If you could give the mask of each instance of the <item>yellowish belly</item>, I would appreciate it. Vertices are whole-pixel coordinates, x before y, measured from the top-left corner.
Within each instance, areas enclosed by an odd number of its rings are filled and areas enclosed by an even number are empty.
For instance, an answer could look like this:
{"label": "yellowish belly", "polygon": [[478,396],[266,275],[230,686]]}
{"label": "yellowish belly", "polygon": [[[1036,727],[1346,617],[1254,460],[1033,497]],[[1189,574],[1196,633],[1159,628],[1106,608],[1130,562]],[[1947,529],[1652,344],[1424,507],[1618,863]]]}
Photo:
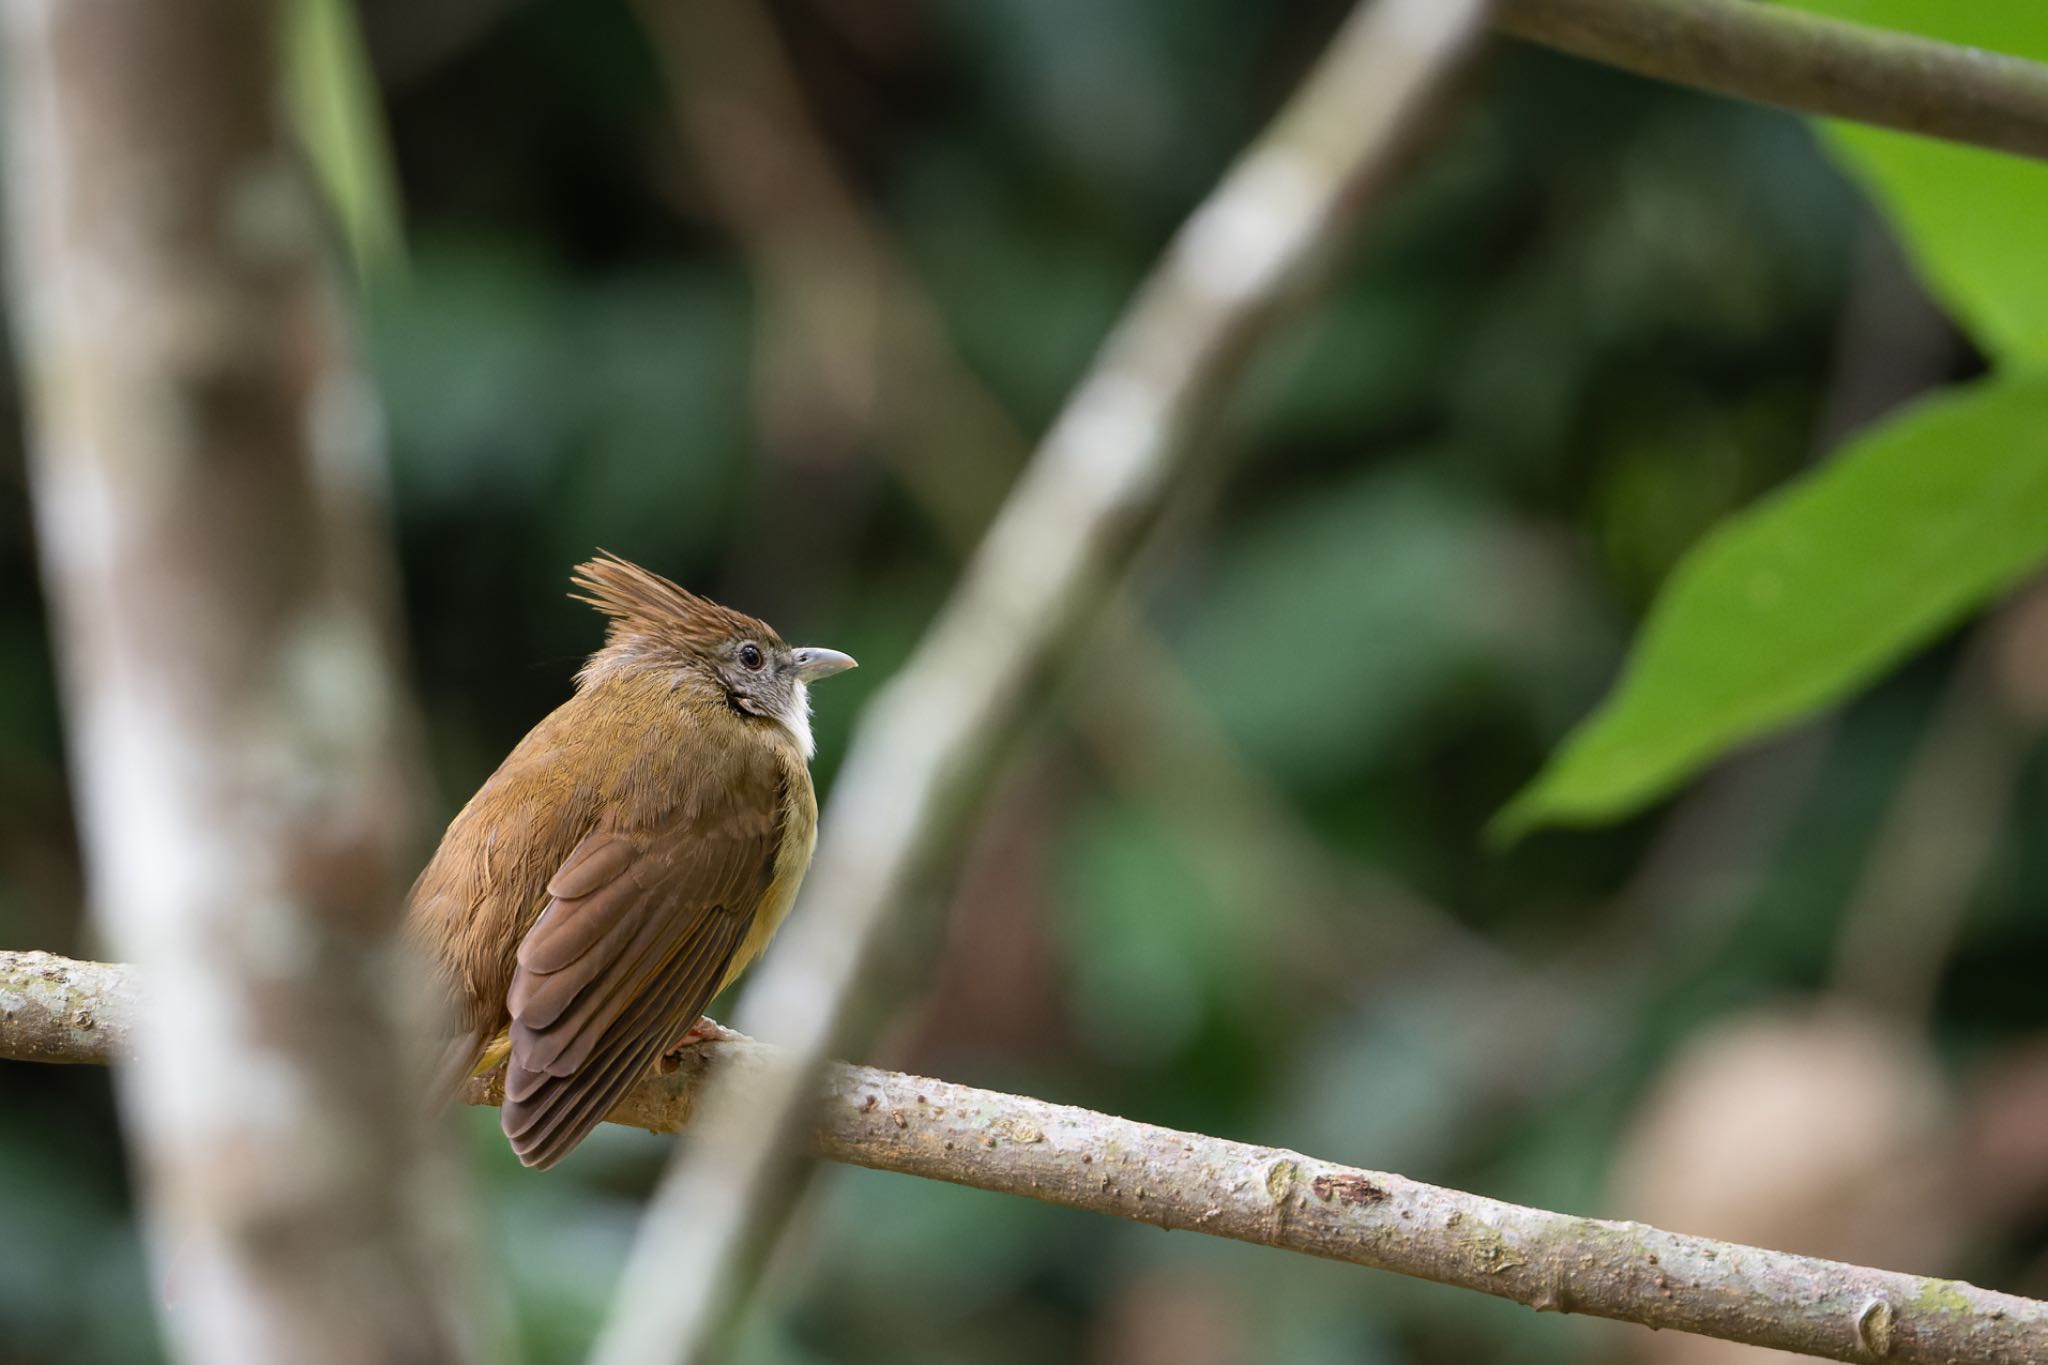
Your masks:
{"label": "yellowish belly", "polygon": [[791,797],[785,819],[785,837],[777,861],[776,872],[750,927],[717,989],[721,992],[730,986],[765,947],[791,909],[812,856],[816,839],[816,809],[806,781]]}

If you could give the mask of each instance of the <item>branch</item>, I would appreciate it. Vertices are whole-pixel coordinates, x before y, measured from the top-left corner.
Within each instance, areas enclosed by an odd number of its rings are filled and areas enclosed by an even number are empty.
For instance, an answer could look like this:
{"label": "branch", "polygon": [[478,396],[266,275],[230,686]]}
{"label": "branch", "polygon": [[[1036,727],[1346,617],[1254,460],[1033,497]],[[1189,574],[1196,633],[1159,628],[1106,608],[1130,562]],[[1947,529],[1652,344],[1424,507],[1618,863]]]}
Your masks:
{"label": "branch", "polygon": [[1991,866],[2043,718],[2025,713],[2001,678],[2020,647],[2036,646],[2025,634],[2038,631],[2048,592],[2038,587],[1996,610],[1974,629],[1895,787],[1840,924],[1832,969],[1840,990],[1904,1024],[1930,1025],[1940,984],[1967,914]]}
{"label": "branch", "polygon": [[[1537,1310],[1586,1314],[1840,1360],[1918,1365],[1963,1360],[2048,1365],[2048,1304],[1970,1286],[1665,1232],[1645,1226],[1543,1211],[1276,1149],[1162,1128],[1069,1106],[866,1067],[832,1064],[813,1092],[808,1147],[816,1156],[1379,1269],[1510,1299]],[[0,951],[0,1059],[102,1063],[126,1059],[133,986],[127,967]],[[674,1074],[648,1077],[614,1111],[610,1120],[665,1134],[684,1130],[708,1087],[748,1089],[782,1068],[775,1049],[727,1031],[719,1041],[690,1050]],[[496,1104],[502,1076],[473,1083],[469,1103]]]}
{"label": "branch", "polygon": [[[758,418],[768,444],[793,412],[813,452],[822,427],[848,449],[873,449],[962,558],[1030,453],[1028,439],[998,398],[959,354],[940,310],[887,221],[860,197],[818,126],[775,20],[759,0],[638,0],[637,9],[670,86],[678,133],[692,147],[709,199],[746,255],[762,313],[756,372],[766,393]],[[1278,792],[1244,761],[1126,590],[1104,604],[1096,639],[1120,661],[1114,673],[1088,679],[1064,719],[1113,778],[1166,817],[1200,873],[1225,897],[1278,889],[1303,909],[1339,905],[1371,911],[1371,951],[1348,951],[1334,918],[1305,914],[1284,949],[1290,961],[1355,987],[1370,973],[1400,971],[1424,945],[1455,969],[1486,979],[1496,1000],[1517,968],[1444,911],[1383,875],[1344,865],[1303,828]],[[850,386],[844,376],[868,376],[869,386]]]}
{"label": "branch", "polygon": [[121,1077],[120,1099],[152,1252],[163,1271],[175,1256],[181,1310],[163,1321],[173,1354],[186,1360],[437,1361],[465,1356],[475,1325],[439,1229],[449,1186],[431,1173],[401,1075],[401,1041],[386,942],[413,858],[414,722],[395,660],[395,571],[383,522],[375,400],[353,362],[325,260],[320,219],[280,107],[278,6],[238,0],[12,0],[2,9],[10,309],[33,418],[28,470],[58,653],[95,927],[115,952],[151,974],[151,1014],[135,1032],[143,1064]]}
{"label": "branch", "polygon": [[2048,158],[2048,64],[1805,13],[1788,5],[1751,0],[1501,0],[1496,24],[1502,31],[1538,44],[1662,80],[1812,115],[1836,117],[2034,158]]}
{"label": "branch", "polygon": [[134,1062],[135,1017],[138,1006],[135,973],[125,964],[71,960],[48,952],[0,950],[0,1060],[105,1066]]}
{"label": "branch", "polygon": [[1009,495],[954,593],[915,654],[863,719],[821,822],[822,840],[798,909],[741,1000],[741,1023],[764,1022],[790,1049],[743,1093],[714,1084],[697,1141],[677,1154],[649,1209],[594,1359],[605,1365],[697,1359],[708,1352],[786,1213],[797,1181],[783,1178],[818,1071],[846,1033],[854,999],[901,906],[913,905],[943,841],[986,780],[994,755],[1066,643],[1096,615],[1259,345],[1327,270],[1415,139],[1423,116],[1483,31],[1487,0],[1385,0],[1359,6],[1287,108],[1184,227]]}

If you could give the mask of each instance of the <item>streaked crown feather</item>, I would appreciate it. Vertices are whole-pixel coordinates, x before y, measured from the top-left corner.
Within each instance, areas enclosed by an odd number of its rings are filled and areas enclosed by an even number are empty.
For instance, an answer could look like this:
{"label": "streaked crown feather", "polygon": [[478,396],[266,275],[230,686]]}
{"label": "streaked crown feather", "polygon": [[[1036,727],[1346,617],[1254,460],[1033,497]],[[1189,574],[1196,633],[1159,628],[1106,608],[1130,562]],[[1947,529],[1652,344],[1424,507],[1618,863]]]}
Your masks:
{"label": "streaked crown feather", "polygon": [[780,639],[766,623],[687,591],[670,580],[602,549],[598,554],[572,571],[573,599],[590,604],[609,618],[605,646],[609,650],[635,639],[668,644],[687,650],[706,650],[736,638],[754,638],[766,644]]}

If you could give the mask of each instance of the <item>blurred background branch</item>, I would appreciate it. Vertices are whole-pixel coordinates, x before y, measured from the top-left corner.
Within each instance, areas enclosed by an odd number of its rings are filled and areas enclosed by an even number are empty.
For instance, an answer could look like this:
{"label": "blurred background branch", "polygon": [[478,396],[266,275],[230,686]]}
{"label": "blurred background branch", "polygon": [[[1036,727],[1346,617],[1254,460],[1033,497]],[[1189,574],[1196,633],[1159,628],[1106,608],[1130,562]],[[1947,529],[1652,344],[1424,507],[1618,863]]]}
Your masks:
{"label": "blurred background branch", "polygon": [[1840,118],[2036,158],[2048,158],[2048,65],[1802,12],[1794,6],[1742,0],[1502,0],[1498,21],[1503,32],[1642,75],[1808,114]]}
{"label": "blurred background branch", "polygon": [[109,947],[148,970],[155,988],[135,1031],[143,1066],[123,1074],[124,1116],[162,1271],[174,1272],[180,1309],[164,1323],[186,1360],[429,1361],[464,1358],[480,1327],[443,1238],[446,1182],[430,1181],[401,1042],[408,1029],[386,940],[415,850],[416,721],[395,660],[394,568],[384,522],[378,406],[355,364],[331,288],[319,214],[281,120],[276,10],[235,0],[22,2],[4,8],[13,313],[33,414],[30,468],[40,550],[58,636],[79,813],[96,924]]}
{"label": "blurred background branch", "polygon": [[2048,672],[2048,590],[2037,584],[1977,625],[1914,751],[1846,911],[1834,966],[1836,989],[1917,1028],[1926,1027],[1965,915],[1995,856],[2020,781],[2048,713],[2041,682]]}
{"label": "blurred background branch", "polygon": [[[2026,1362],[2048,1359],[2048,1304],[1936,1280],[1533,1209],[1275,1149],[1163,1128],[1074,1107],[861,1066],[833,1064],[821,1073],[805,1146],[816,1156],[1389,1271],[1512,1300],[1539,1311],[1586,1314],[1838,1360],[1938,1365],[1962,1359]],[[121,1020],[132,1008],[133,981],[125,967],[0,951],[0,1059],[103,1063],[127,1061],[128,1047],[115,1030],[79,1032],[80,1016]],[[723,1030],[717,1041],[690,1049],[675,1073],[647,1077],[614,1111],[611,1121],[673,1134],[688,1127],[707,1085],[746,1088],[777,1067],[776,1049]],[[469,1102],[490,1105],[502,1100],[501,1075],[473,1082]]]}
{"label": "blurred background branch", "polygon": [[[759,309],[754,371],[757,426],[768,449],[801,463],[848,458],[848,452],[871,446],[943,536],[964,558],[1030,454],[1028,440],[1001,400],[962,358],[908,251],[850,183],[805,102],[789,52],[769,13],[753,0],[715,0],[687,5],[641,0],[636,8],[653,41],[677,116],[716,207],[747,259]],[[1353,989],[1425,956],[1454,971],[1460,957],[1498,988],[1513,964],[1391,875],[1335,860],[1233,742],[1121,583],[1111,589],[1083,652],[1115,655],[1120,667],[1105,677],[1083,670],[1060,713],[1117,784],[1173,822],[1189,857],[1224,897],[1285,886],[1300,933],[1283,944],[1295,964]],[[1340,904],[1369,909],[1370,945],[1342,943],[1338,918],[1318,910]],[[1253,850],[1256,867],[1237,865],[1243,849]]]}

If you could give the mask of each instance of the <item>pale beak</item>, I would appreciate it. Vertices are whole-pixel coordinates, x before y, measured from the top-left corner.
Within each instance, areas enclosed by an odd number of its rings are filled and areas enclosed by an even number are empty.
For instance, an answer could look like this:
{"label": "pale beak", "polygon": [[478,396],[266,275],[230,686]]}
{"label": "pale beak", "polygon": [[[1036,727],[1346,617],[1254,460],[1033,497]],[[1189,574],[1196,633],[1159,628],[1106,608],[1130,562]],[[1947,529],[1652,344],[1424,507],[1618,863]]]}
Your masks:
{"label": "pale beak", "polygon": [[857,667],[857,661],[849,655],[832,649],[816,647],[803,647],[793,650],[793,656],[797,678],[806,684]]}

